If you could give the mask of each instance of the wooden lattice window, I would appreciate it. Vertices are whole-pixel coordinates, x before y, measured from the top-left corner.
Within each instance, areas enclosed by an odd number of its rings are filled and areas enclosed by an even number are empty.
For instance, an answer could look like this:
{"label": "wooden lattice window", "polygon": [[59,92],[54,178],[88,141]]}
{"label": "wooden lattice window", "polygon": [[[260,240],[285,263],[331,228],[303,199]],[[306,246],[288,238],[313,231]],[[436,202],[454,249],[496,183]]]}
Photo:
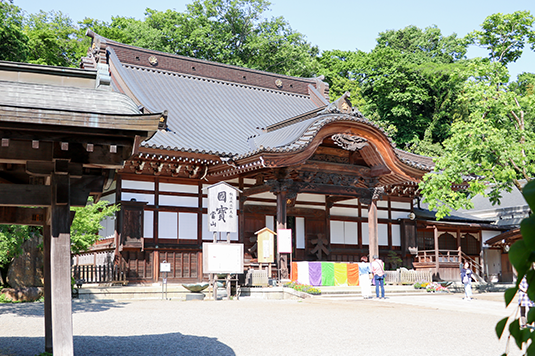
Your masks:
{"label": "wooden lattice window", "polygon": [[445,233],[439,236],[439,249],[442,250],[457,250],[457,243],[456,239],[452,234],[448,233]]}

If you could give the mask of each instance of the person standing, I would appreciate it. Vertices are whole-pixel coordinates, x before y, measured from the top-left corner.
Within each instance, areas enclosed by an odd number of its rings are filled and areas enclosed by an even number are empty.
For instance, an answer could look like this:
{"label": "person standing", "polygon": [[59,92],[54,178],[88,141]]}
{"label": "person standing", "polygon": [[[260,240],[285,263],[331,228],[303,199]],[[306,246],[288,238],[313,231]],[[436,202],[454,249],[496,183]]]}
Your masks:
{"label": "person standing", "polygon": [[465,262],[464,266],[465,267],[461,269],[461,280],[464,286],[465,294],[465,298],[463,298],[467,301],[471,301],[472,293],[472,288],[471,281],[472,283],[472,278],[474,278],[473,273],[469,267],[469,263]]}
{"label": "person standing", "polygon": [[371,287],[370,283],[371,275],[370,265],[366,256],[362,256],[359,264],[359,283],[361,290],[362,295],[364,299],[368,299],[372,297],[371,292]]}
{"label": "person standing", "polygon": [[[373,261],[371,264],[371,269],[374,276],[374,280],[376,288],[376,297],[385,299],[384,282],[385,274],[383,261],[376,255],[373,256]],[[379,290],[381,290],[381,295],[379,294]]]}
{"label": "person standing", "polygon": [[520,308],[520,327],[526,327],[526,320],[529,309],[535,305],[529,298],[527,294],[528,289],[528,285],[527,280],[525,275],[519,285],[519,294],[518,301]]}

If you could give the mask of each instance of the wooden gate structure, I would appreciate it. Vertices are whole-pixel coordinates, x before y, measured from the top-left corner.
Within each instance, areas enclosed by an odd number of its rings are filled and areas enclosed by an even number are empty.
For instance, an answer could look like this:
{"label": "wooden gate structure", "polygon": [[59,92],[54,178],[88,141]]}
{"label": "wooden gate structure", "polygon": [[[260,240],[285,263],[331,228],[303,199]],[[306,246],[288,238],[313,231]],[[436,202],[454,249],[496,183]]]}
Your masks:
{"label": "wooden gate structure", "polygon": [[90,195],[98,198],[116,170],[122,168],[124,163],[137,149],[140,142],[165,126],[165,118],[161,113],[141,114],[133,101],[124,95],[106,90],[106,75],[74,69],[0,62],[0,177],[0,224],[44,225],[45,326],[45,350],[56,355],[73,355],[72,309],[71,304],[70,228],[72,217],[70,207],[85,206]]}

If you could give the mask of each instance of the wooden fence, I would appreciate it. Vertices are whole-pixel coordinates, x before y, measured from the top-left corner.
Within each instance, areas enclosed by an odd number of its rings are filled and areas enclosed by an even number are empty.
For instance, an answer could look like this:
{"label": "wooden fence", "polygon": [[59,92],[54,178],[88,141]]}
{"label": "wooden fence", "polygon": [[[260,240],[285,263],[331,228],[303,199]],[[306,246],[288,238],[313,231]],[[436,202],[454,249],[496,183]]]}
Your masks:
{"label": "wooden fence", "polygon": [[403,269],[399,269],[395,271],[386,271],[385,283],[390,284],[413,284],[417,282],[432,282],[432,271],[420,271]]}
{"label": "wooden fence", "polygon": [[77,281],[82,281],[82,283],[101,283],[122,282],[126,282],[126,272],[124,266],[112,265],[102,265],[98,266],[90,265],[78,265],[76,266],[72,266],[72,277]]}

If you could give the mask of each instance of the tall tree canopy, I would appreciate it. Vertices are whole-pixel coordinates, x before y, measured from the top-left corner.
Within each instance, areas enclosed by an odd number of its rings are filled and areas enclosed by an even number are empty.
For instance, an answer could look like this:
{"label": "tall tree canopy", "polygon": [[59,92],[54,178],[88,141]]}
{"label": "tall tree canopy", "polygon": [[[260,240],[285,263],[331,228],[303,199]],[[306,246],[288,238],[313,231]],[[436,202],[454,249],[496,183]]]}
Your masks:
{"label": "tall tree canopy", "polygon": [[430,27],[423,30],[412,25],[400,30],[390,30],[379,34],[376,47],[370,53],[360,52],[325,51],[319,61],[324,67],[332,91],[338,95],[347,90],[351,90],[353,96],[360,102],[363,113],[384,127],[392,134],[395,141],[402,146],[413,146],[411,150],[425,154],[438,154],[441,148],[437,144],[449,136],[449,129],[452,118],[463,114],[462,106],[458,103],[458,97],[463,84],[468,76],[464,71],[464,60],[467,46],[466,42],[455,35],[443,36],[438,28]]}
{"label": "tall tree canopy", "polygon": [[[509,191],[515,187],[521,189],[524,181],[531,181],[535,175],[535,96],[533,92],[533,74],[520,75],[516,82],[508,83],[509,74],[505,65],[517,56],[501,49],[500,42],[495,44],[500,48],[488,47],[492,58],[472,61],[470,67],[470,79],[465,82],[461,99],[468,107],[469,115],[466,119],[453,122],[451,137],[444,141],[444,153],[436,159],[436,171],[426,175],[421,185],[422,192],[430,207],[437,210],[437,217],[442,218],[453,209],[472,208],[471,197],[479,194],[488,195],[492,203],[498,203],[504,190]],[[503,23],[512,18],[520,24],[532,23],[530,12],[519,12],[512,15],[495,14],[487,18],[481,27],[490,29],[494,23]],[[528,42],[535,31],[531,25],[524,29],[529,34],[523,38],[524,43],[518,43],[514,46],[509,46],[511,52],[516,52]],[[508,31],[494,34],[501,38],[514,37],[518,27],[511,23]],[[488,37],[493,37],[491,33],[482,32],[474,39],[481,43]],[[500,60],[493,57],[498,52]],[[497,31],[503,30],[500,26]]]}
{"label": "tall tree canopy", "polygon": [[25,61],[27,57],[28,45],[28,39],[23,30],[23,25],[24,17],[22,11],[19,7],[13,5],[11,1],[0,1],[0,60],[13,61]]}
{"label": "tall tree canopy", "polygon": [[264,0],[196,0],[187,6],[187,10],[182,13],[173,10],[159,11],[148,8],[144,20],[121,17],[114,17],[110,24],[92,19],[85,19],[81,24],[82,28],[90,28],[102,36],[124,43],[151,49],[229,64],[295,76],[310,77],[317,73],[319,66],[316,58],[319,52],[318,48],[310,44],[301,33],[294,31],[282,17],[264,18],[264,14],[271,4]]}

